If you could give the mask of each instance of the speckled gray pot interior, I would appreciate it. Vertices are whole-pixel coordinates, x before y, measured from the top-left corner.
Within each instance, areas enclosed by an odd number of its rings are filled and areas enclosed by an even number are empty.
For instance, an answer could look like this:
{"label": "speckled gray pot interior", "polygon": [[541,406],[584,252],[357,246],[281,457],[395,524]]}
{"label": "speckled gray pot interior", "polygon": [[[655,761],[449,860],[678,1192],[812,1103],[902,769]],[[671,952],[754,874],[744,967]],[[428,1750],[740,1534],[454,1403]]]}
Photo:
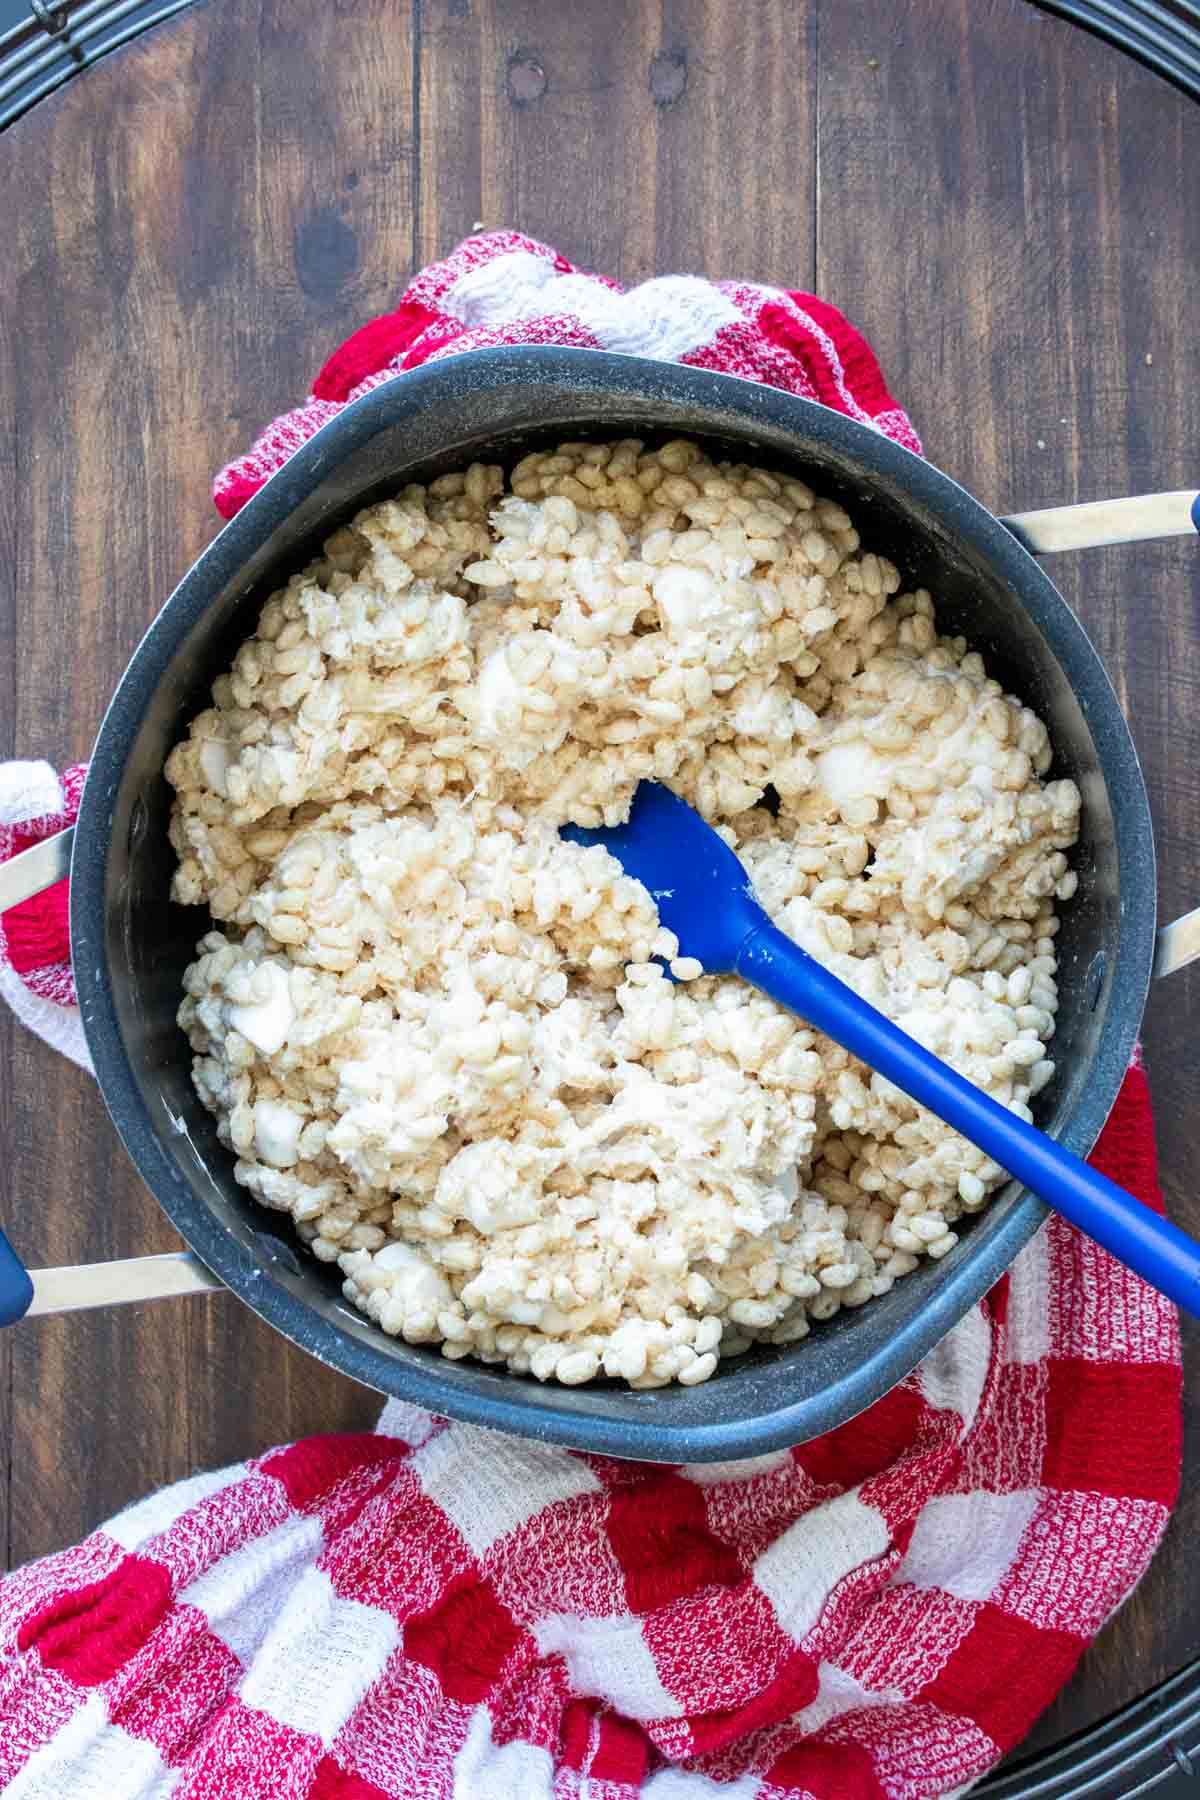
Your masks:
{"label": "speckled gray pot interior", "polygon": [[927,1264],[863,1310],[841,1314],[800,1344],[730,1359],[706,1385],[638,1394],[608,1382],[566,1390],[388,1339],[342,1300],[336,1273],[312,1259],[278,1216],[259,1209],[233,1181],[233,1162],[190,1086],[190,1049],[175,1023],[183,970],[208,922],[203,912],[170,903],[169,792],[161,767],[273,588],[354,512],[410,481],[427,479],[478,458],[510,465],[529,449],[565,437],[698,437],[716,452],[795,473],[848,508],[865,542],[935,593],[941,629],[964,633],[998,679],[1046,719],[1057,754],[1053,774],[1073,776],[1085,797],[1077,896],[1063,912],[1056,1078],[1042,1096],[1040,1122],[1080,1155],[1089,1152],[1117,1093],[1140,1023],[1154,943],[1154,861],[1148,806],[1132,743],[1114,694],[1088,638],[1044,572],[999,522],[950,479],[866,426],[774,389],[688,368],[587,351],[536,348],[481,351],[427,366],[374,390],[317,433],[223,531],[176,588],[135,653],[103,722],[81,805],[72,870],[71,942],[84,1023],[105,1100],[131,1158],[186,1241],[244,1302],[309,1352],[370,1386],[451,1416],[595,1451],[670,1462],[736,1459],[809,1438],[843,1423],[904,1377],[1002,1273],[1045,1217],[1039,1202],[1011,1183],[940,1264]]}

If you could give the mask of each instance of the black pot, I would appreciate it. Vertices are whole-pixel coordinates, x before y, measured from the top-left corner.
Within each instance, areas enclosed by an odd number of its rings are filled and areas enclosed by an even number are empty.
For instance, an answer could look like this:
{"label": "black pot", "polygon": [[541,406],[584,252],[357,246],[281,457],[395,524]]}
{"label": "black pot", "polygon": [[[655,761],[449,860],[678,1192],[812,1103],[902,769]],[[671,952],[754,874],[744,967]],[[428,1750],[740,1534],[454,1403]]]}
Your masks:
{"label": "black pot", "polygon": [[174,860],[166,835],[172,795],[161,768],[273,589],[352,514],[411,480],[425,481],[479,459],[510,465],[531,448],[567,437],[697,437],[716,451],[794,473],[846,506],[866,543],[934,593],[940,630],[965,634],[993,675],[1046,721],[1055,750],[1054,775],[1073,777],[1084,796],[1078,894],[1062,914],[1055,1079],[1041,1097],[1040,1124],[1080,1156],[1090,1152],[1119,1089],[1137,1036],[1155,949],[1155,864],[1148,802],[1130,734],[1097,654],[1067,604],[1013,532],[946,476],[865,425],[771,388],[688,368],[590,351],[515,347],[452,357],[380,386],[321,429],[226,527],[181,582],[139,645],[101,726],[76,826],[71,875],[71,949],[83,1020],[104,1099],[131,1158],[180,1233],[213,1275],[302,1348],[366,1384],[443,1414],[588,1450],[668,1462],[736,1459],[805,1440],[845,1422],[902,1378],[996,1280],[1046,1217],[1041,1202],[1013,1183],[961,1230],[961,1241],[942,1262],[925,1264],[863,1310],[840,1314],[797,1347],[760,1347],[726,1362],[705,1385],[638,1393],[607,1381],[568,1390],[390,1339],[342,1299],[339,1276],[233,1182],[233,1161],[191,1086],[189,1049],[175,1021],[184,972],[207,918],[167,899]]}

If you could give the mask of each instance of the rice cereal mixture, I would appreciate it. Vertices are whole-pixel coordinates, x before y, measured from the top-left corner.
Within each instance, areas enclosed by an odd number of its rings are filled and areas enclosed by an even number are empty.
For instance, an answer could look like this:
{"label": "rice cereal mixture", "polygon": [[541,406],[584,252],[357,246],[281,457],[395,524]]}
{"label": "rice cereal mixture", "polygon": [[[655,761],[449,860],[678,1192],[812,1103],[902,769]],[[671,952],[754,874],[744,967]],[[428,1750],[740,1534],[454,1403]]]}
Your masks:
{"label": "rice cereal mixture", "polygon": [[605,851],[562,842],[558,825],[620,823],[640,778],[663,780],[720,826],[777,924],[901,1026],[1020,1116],[1053,1072],[1056,900],[1070,897],[1080,797],[1071,781],[1044,781],[1052,754],[1042,722],[1000,689],[962,639],[939,638],[930,594],[902,591],[895,567],[862,549],[850,518],[797,481],[708,459],[694,444],[619,442],[529,455],[510,474],[480,464],[367,509],[276,595],[170,761],[176,900],[211,909],[178,1018],[194,1049],[194,1083],[236,1156],[236,1178],[265,1205],[290,1214],[318,1259],[339,1264],[347,1295],[389,1334],[573,1385],[606,1374],[640,1387],[699,1382],[756,1338],[786,1344],[953,1246],[957,1220],[985,1205],[1000,1168],[802,1022],[733,977],[707,977],[660,924],[651,898]]}

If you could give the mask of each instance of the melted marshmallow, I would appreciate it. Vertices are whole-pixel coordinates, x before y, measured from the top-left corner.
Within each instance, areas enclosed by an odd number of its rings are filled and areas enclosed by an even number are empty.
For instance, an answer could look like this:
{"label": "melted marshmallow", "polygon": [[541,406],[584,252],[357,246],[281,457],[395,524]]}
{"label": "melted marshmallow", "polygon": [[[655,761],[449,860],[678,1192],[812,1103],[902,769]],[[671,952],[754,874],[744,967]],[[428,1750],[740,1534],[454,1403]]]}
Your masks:
{"label": "melted marshmallow", "polygon": [[269,983],[270,991],[266,999],[229,1007],[229,1024],[265,1055],[274,1055],[282,1048],[295,1017],[295,1010],[290,996],[288,974],[284,967],[274,962],[264,962],[256,972],[255,979]]}

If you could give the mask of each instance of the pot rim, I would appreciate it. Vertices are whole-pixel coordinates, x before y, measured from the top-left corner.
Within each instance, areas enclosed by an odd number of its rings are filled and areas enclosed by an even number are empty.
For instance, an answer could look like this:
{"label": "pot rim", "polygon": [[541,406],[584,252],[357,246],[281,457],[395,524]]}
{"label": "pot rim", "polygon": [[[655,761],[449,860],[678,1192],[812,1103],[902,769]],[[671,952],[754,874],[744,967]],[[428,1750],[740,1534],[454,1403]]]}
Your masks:
{"label": "pot rim", "polygon": [[[711,415],[696,433],[718,435],[723,421],[740,435],[793,433],[816,440],[856,463],[866,478],[892,482],[986,560],[1033,619],[1065,674],[1103,756],[1120,866],[1121,940],[1098,1054],[1059,1138],[1080,1156],[1090,1152],[1115,1099],[1134,1048],[1150,979],[1155,933],[1154,849],[1148,800],[1132,739],[1107,674],[1083,627],[1041,567],[995,516],[952,478],[868,425],[809,400],[741,378],[616,353],[549,346],[511,346],[460,353],[390,379],[347,407],[309,439],[216,536],[167,599],[129,661],[99,728],[76,823],[70,892],[70,934],[81,1016],[103,1099],[135,1166],[188,1245],[251,1310],[318,1359],[375,1389],[465,1421],[594,1452],[672,1463],[742,1458],[801,1442],[854,1416],[909,1373],[1000,1276],[1048,1216],[1040,1200],[1021,1190],[977,1253],[931,1292],[916,1328],[899,1344],[846,1371],[821,1394],[772,1404],[752,1417],[681,1424],[659,1390],[643,1395],[645,1419],[617,1420],[576,1409],[570,1388],[553,1397],[506,1372],[473,1386],[456,1382],[457,1362],[405,1364],[380,1346],[378,1328],[343,1306],[340,1325],[320,1315],[282,1262],[267,1268],[261,1243],[242,1242],[193,1196],[163,1144],[174,1116],[156,1121],[125,1050],[110,976],[107,942],[108,865],[114,806],[129,753],[155,689],[192,626],[252,555],[336,466],[395,420],[482,388],[532,386],[554,376],[583,400],[588,392],[626,395],[641,408],[658,397]],[[764,442],[764,461],[782,452]]]}

